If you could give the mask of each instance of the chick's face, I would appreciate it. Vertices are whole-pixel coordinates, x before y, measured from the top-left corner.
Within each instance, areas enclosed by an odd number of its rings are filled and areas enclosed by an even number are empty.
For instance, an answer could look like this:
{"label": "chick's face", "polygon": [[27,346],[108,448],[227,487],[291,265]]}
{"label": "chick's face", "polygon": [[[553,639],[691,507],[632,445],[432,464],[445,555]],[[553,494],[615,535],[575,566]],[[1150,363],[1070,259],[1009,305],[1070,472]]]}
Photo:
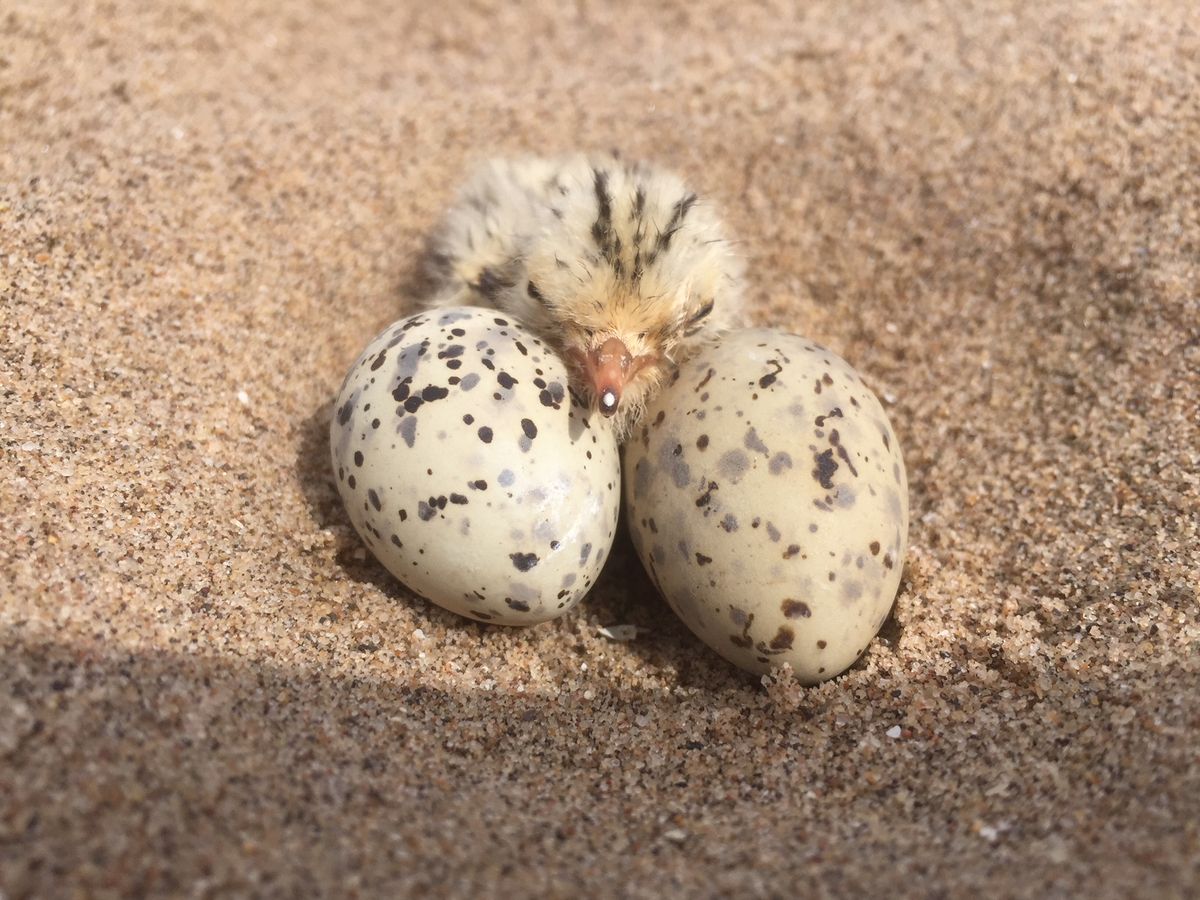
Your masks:
{"label": "chick's face", "polygon": [[618,433],[626,437],[661,380],[704,338],[740,319],[740,268],[712,211],[675,178],[609,160],[577,165],[552,180],[546,216],[522,258],[527,284],[516,288],[516,303],[525,322],[538,327],[574,366],[576,387],[606,416],[615,417]]}
{"label": "chick's face", "polygon": [[686,285],[650,294],[613,279],[599,278],[567,285],[551,299],[534,283],[543,332],[569,362],[573,371],[573,385],[603,416],[614,417],[621,436],[626,436],[640,416],[648,400],[677,363],[687,356],[691,346],[704,339],[721,317],[713,315],[718,299]]}
{"label": "chick's face", "polygon": [[598,308],[592,303],[578,303],[578,314],[569,312],[561,322],[564,354],[573,365],[579,384],[604,416],[614,416],[620,408],[640,408],[651,392],[660,382],[671,361],[671,351],[675,343],[671,330],[672,323],[662,312],[624,299],[609,298]]}

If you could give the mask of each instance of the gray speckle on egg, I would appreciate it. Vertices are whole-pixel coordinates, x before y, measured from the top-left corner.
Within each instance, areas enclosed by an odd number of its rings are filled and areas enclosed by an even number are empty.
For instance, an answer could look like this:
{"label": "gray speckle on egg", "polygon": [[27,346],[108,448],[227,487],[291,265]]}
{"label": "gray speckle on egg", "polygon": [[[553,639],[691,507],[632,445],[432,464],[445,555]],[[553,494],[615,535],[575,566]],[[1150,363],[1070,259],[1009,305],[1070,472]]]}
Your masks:
{"label": "gray speckle on egg", "polygon": [[340,390],[330,428],[332,460],[337,487],[355,529],[380,562],[411,590],[447,609],[476,620],[504,624],[534,624],[563,614],[582,598],[596,579],[613,539],[619,508],[619,462],[615,440],[605,420],[594,418],[569,395],[566,366],[543,342],[497,311],[465,307],[425,311],[396,323],[375,338],[354,363]]}
{"label": "gray speckle on egg", "polygon": [[763,328],[729,333],[684,364],[648,408],[642,426],[625,447],[625,490],[631,536],[640,558],[672,608],[700,638],[739,667],[761,673],[788,661],[800,680],[811,684],[841,673],[858,658],[885,621],[898,588],[907,544],[908,496],[905,469],[896,437],[881,405],[856,372],[841,358],[801,337]]}

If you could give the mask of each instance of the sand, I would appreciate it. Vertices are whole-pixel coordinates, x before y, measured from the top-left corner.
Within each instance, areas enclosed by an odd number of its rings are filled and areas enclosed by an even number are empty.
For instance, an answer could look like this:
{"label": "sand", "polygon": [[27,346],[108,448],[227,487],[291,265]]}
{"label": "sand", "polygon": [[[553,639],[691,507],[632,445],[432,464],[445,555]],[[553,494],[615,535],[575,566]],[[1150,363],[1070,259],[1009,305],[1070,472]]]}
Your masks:
{"label": "sand", "polygon": [[[1200,14],[1193,2],[813,2],[803,8],[676,1],[648,5],[420,4],[9,0],[0,11],[0,889],[4,898],[161,895],[922,896],[1200,896],[1200,123]],[[910,467],[913,543],[893,619],[854,670],[813,690],[735,672],[673,619],[623,540],[593,594],[568,618],[522,631],[469,624],[406,593],[362,549],[333,493],[326,453],[328,403],[353,357],[376,331],[414,306],[421,243],[465,171],[486,154],[582,149],[617,149],[680,170],[723,209],[748,261],[754,319],[801,332],[847,357],[885,400]],[[599,626],[641,625],[636,641],[610,642]]]}

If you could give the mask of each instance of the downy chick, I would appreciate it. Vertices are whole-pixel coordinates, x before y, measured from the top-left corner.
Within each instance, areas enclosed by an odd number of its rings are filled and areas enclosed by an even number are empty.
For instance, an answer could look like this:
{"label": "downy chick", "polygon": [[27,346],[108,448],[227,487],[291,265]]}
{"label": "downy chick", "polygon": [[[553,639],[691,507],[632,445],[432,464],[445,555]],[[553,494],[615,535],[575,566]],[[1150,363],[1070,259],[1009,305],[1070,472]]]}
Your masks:
{"label": "downy chick", "polygon": [[640,164],[626,164],[613,156],[577,156],[564,159],[496,160],[485,165],[467,184],[434,237],[429,261],[436,289],[429,305],[488,305],[511,314],[559,351],[572,370],[572,388],[604,415],[614,418],[618,439],[628,438],[652,395],[674,367],[710,337],[741,322],[741,267],[714,212],[674,176]]}

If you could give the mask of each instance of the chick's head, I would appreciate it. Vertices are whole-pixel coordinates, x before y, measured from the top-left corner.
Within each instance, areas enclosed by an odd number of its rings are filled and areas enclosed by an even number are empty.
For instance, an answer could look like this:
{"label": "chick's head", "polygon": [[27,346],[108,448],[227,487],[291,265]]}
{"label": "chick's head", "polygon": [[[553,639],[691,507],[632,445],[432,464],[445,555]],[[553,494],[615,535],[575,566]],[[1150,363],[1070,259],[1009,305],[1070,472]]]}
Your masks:
{"label": "chick's head", "polygon": [[658,258],[638,271],[635,260],[614,264],[602,254],[580,255],[570,259],[528,260],[529,294],[536,304],[542,330],[573,367],[574,384],[600,413],[614,419],[620,440],[624,440],[638,422],[650,398],[675,367],[706,340],[739,321],[740,311],[735,264],[722,247],[713,246],[708,253],[695,254],[684,266],[668,267]]}

